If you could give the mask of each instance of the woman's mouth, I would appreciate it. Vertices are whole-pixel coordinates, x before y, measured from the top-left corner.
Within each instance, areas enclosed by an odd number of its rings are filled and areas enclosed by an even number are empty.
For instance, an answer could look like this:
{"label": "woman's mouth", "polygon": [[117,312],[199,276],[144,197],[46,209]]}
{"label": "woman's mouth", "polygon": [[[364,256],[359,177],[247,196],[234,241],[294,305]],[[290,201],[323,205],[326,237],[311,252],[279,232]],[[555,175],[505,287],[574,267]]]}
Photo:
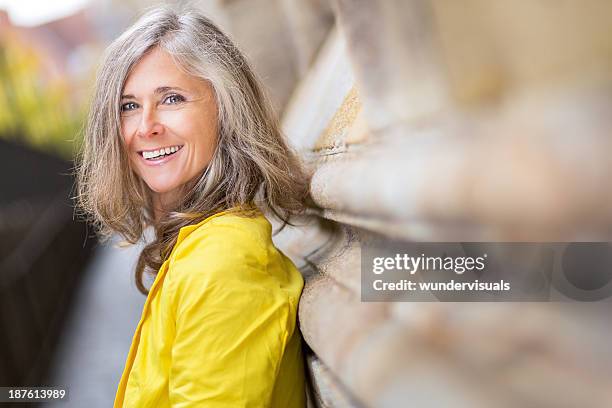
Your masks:
{"label": "woman's mouth", "polygon": [[139,155],[143,158],[146,163],[151,164],[160,164],[164,163],[172,158],[176,153],[182,149],[183,145],[173,145],[175,146],[162,147],[157,149],[138,151]]}

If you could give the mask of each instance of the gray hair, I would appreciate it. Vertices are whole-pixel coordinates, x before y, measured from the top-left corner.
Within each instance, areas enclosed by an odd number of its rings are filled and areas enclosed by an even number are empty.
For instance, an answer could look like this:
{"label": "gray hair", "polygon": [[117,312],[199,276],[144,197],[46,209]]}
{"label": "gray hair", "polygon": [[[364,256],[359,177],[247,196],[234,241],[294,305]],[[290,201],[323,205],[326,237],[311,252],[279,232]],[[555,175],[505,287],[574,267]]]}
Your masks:
{"label": "gray hair", "polygon": [[[248,209],[255,205],[270,212],[284,224],[290,224],[291,217],[303,213],[309,202],[308,177],[298,156],[285,141],[270,103],[245,57],[225,34],[208,18],[193,9],[178,10],[168,6],[150,10],[112,43],[107,49],[97,75],[95,88],[77,168],[77,199],[83,214],[92,221],[101,237],[106,238],[117,231],[131,244],[140,240],[147,225],[154,226],[156,238],[142,250],[135,272],[136,283],[141,293],[148,293],[141,280],[146,269],[154,275],[169,254],[176,241],[180,227],[195,223],[217,212],[236,207]],[[198,178],[184,188],[183,200],[157,220],[153,219],[152,202],[149,189],[131,168],[120,135],[120,107],[122,91],[130,71],[139,60],[154,47],[160,47],[171,55],[177,65],[190,74],[209,81],[214,92],[218,109],[218,145],[210,163]]]}

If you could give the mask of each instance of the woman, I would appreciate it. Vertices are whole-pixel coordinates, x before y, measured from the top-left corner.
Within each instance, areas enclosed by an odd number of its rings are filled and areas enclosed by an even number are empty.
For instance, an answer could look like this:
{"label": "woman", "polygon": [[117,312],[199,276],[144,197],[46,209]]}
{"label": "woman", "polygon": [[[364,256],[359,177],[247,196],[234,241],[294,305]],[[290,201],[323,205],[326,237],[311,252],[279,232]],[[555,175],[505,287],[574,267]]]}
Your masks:
{"label": "woman", "polygon": [[[179,12],[161,7],[146,14],[109,46],[99,71],[77,175],[79,203],[104,238],[119,232],[130,244],[139,241],[148,225],[153,227],[155,237],[143,249],[135,270],[136,285],[147,297],[141,319],[137,327],[115,399],[114,407],[304,407],[304,372],[299,331],[296,326],[297,307],[304,280],[292,262],[271,243],[271,225],[261,210],[271,213],[286,224],[293,216],[303,213],[308,195],[308,181],[297,157],[283,139],[276,119],[247,61],[227,37],[209,20],[194,10]],[[144,287],[143,276],[148,272],[156,276],[149,291]]]}

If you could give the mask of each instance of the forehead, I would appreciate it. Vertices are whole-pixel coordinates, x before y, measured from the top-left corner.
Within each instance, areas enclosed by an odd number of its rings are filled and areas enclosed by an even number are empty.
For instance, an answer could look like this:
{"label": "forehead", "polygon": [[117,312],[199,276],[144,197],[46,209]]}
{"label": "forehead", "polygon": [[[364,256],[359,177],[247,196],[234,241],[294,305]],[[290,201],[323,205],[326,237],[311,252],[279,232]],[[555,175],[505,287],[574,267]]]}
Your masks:
{"label": "forehead", "polygon": [[179,67],[168,53],[159,47],[155,47],[144,55],[132,68],[126,80],[123,93],[131,94],[135,95],[151,93],[160,86],[179,87],[196,92],[202,90],[206,87],[205,81],[187,73]]}

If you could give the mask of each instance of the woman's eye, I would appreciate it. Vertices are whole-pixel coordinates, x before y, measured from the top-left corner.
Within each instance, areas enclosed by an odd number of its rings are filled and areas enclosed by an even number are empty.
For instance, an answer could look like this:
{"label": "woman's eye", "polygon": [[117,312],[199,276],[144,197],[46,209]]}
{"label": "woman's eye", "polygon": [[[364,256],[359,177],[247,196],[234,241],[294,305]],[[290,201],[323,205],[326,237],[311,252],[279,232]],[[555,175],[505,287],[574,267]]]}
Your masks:
{"label": "woman's eye", "polygon": [[137,104],[133,102],[128,102],[121,105],[121,112],[127,112],[133,110],[137,108]]}
{"label": "woman's eye", "polygon": [[163,102],[166,104],[174,104],[179,103],[185,101],[185,98],[182,96],[177,94],[173,94],[166,97]]}

